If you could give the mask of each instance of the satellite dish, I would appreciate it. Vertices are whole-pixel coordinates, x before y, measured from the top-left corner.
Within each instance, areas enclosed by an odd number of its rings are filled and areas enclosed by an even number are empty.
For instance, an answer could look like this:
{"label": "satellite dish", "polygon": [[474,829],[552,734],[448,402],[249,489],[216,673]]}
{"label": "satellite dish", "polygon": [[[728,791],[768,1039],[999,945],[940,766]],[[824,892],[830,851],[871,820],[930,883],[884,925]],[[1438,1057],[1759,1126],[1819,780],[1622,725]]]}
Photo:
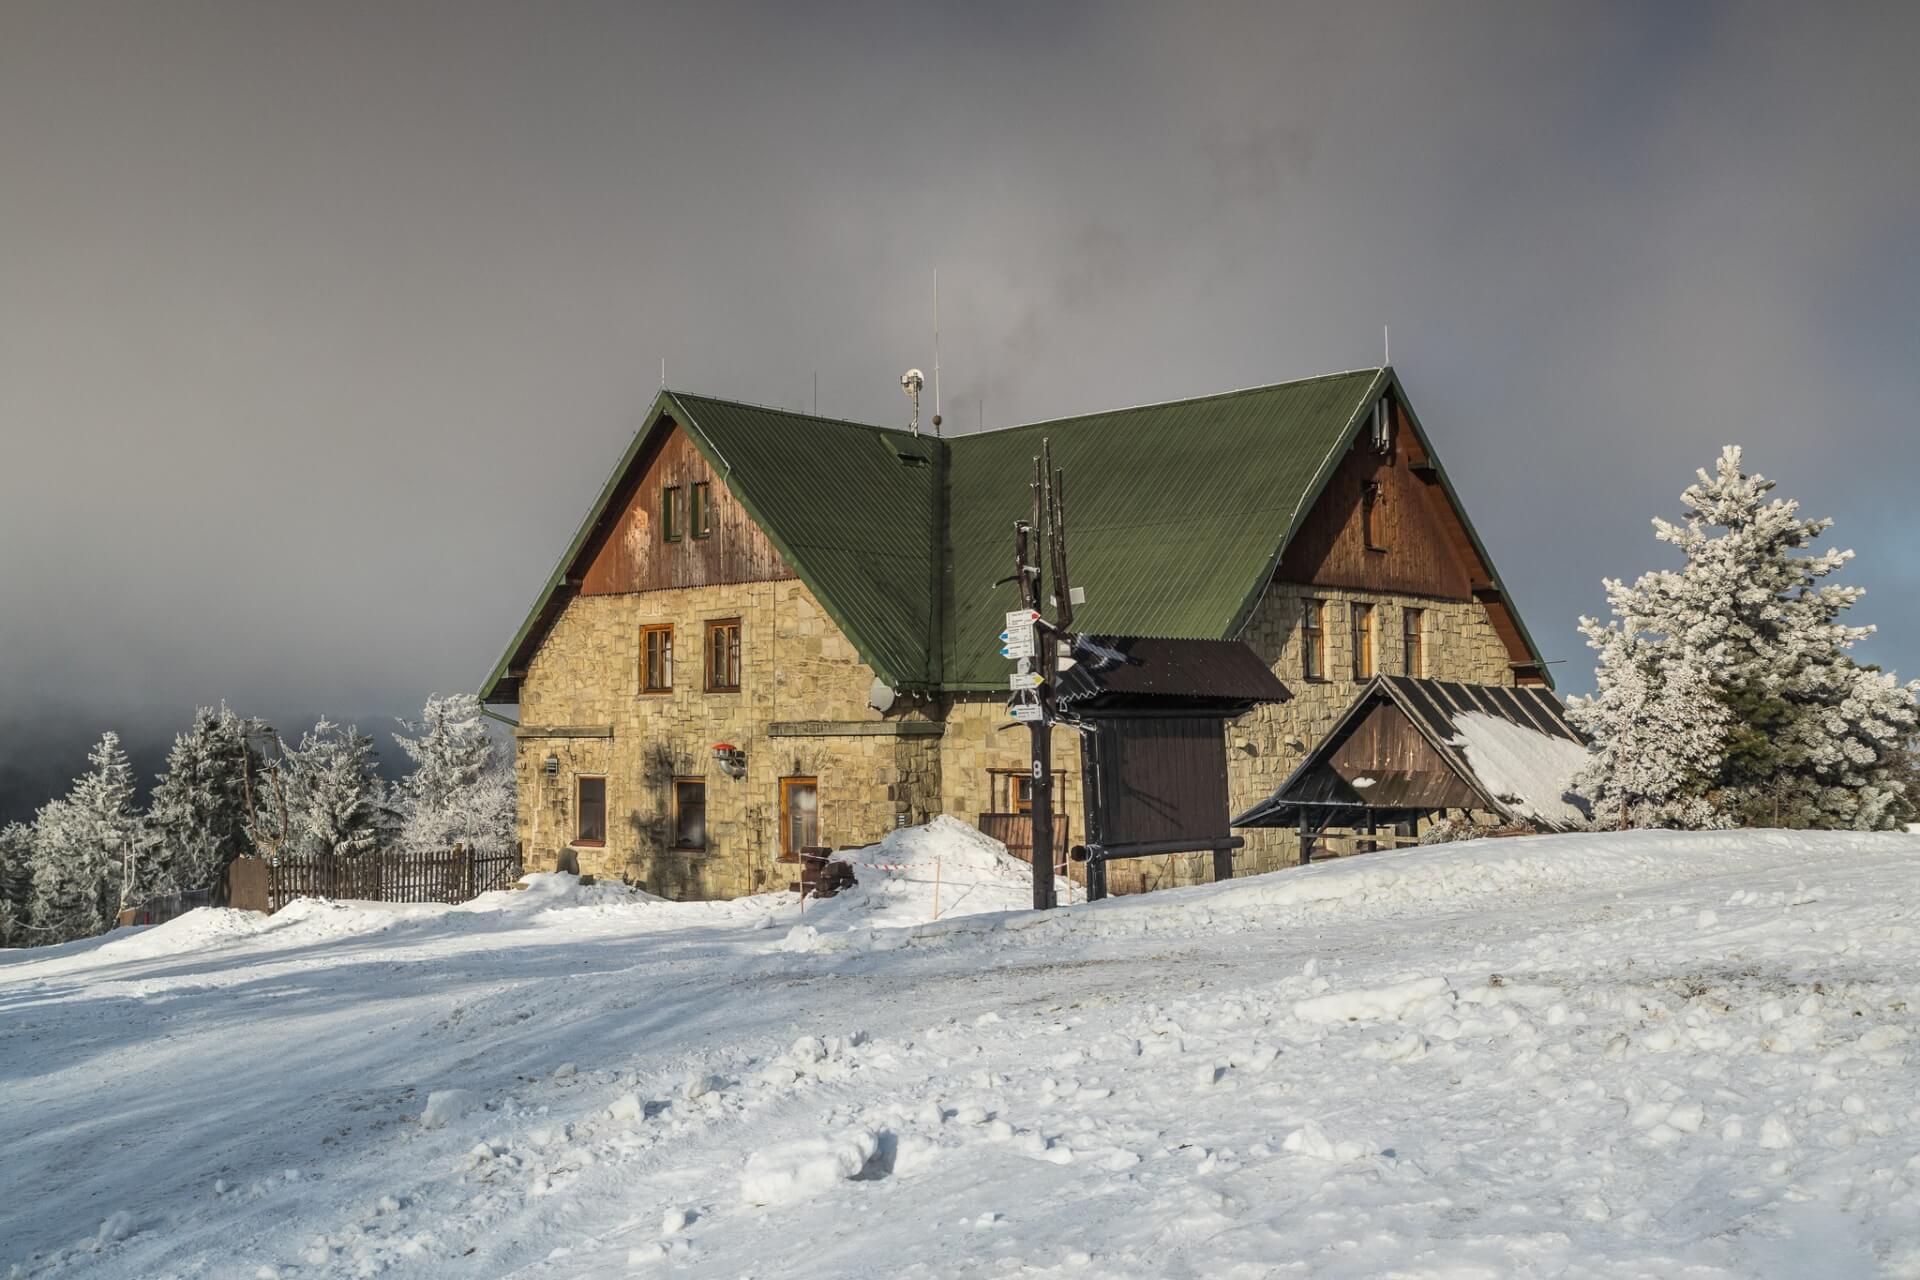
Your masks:
{"label": "satellite dish", "polygon": [[904,393],[910,396],[917,397],[924,384],[924,375],[920,369],[909,369],[901,378],[901,383]]}
{"label": "satellite dish", "polygon": [[869,704],[874,710],[883,715],[890,711],[896,700],[897,692],[876,676],[872,683],[869,693]]}

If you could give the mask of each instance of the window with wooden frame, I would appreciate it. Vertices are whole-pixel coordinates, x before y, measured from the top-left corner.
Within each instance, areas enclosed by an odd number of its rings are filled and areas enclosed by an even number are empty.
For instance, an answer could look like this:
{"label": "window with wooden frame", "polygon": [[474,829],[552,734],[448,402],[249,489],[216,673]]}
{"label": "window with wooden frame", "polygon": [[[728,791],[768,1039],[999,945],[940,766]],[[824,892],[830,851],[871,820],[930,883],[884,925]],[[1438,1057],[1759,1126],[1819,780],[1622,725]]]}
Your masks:
{"label": "window with wooden frame", "polygon": [[705,689],[709,692],[738,692],[741,681],[741,624],[738,618],[708,620],[706,624],[705,659]]}
{"label": "window with wooden frame", "polygon": [[[989,768],[991,812],[1029,814],[1032,808],[1033,782],[1030,769],[1008,768]],[[1056,796],[1063,795],[1067,777],[1066,771],[1056,769],[1053,774]]]}
{"label": "window with wooden frame", "polygon": [[1301,627],[1302,675],[1305,680],[1326,680],[1325,623],[1325,604],[1321,600],[1309,599],[1304,601]]}
{"label": "window with wooden frame", "polygon": [[1352,673],[1355,680],[1369,679],[1377,674],[1375,624],[1375,608],[1372,604],[1353,603],[1350,608],[1352,659]]}
{"label": "window with wooden frame", "polygon": [[691,511],[690,530],[692,538],[701,539],[709,537],[712,532],[712,515],[710,482],[702,481],[691,484]]}
{"label": "window with wooden frame", "polygon": [[810,777],[788,777],[780,779],[780,811],[782,856],[787,860],[797,860],[802,849],[819,846],[817,779]]}
{"label": "window with wooden frame", "polygon": [[606,840],[606,777],[580,775],[575,778],[575,804],[576,832],[572,843],[579,846],[604,847]]}
{"label": "window with wooden frame", "polygon": [[642,694],[657,694],[671,692],[673,676],[673,624],[652,624],[641,627],[640,664],[640,685]]}
{"label": "window with wooden frame", "polygon": [[1362,527],[1364,544],[1367,550],[1377,552],[1385,551],[1384,536],[1382,532],[1380,508],[1382,503],[1381,486],[1376,482],[1368,482],[1364,488],[1362,498]]}
{"label": "window with wooden frame", "polygon": [[705,782],[703,778],[676,777],[673,781],[672,848],[681,851],[704,851],[707,843]]}
{"label": "window with wooden frame", "polygon": [[1425,626],[1425,609],[1407,608],[1402,610],[1403,626],[1403,653],[1404,675],[1423,679],[1426,675]]}
{"label": "window with wooden frame", "polygon": [[685,490],[681,485],[663,485],[661,501],[661,527],[663,542],[677,542],[683,538],[685,530]]}

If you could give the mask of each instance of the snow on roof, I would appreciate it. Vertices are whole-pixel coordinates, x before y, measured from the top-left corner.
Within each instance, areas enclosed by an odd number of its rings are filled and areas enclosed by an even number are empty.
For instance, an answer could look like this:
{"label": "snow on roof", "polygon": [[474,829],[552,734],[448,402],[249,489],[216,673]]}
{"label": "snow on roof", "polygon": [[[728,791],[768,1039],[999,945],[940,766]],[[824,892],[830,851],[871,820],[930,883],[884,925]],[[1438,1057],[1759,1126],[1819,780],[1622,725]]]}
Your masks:
{"label": "snow on roof", "polygon": [[1508,806],[1515,816],[1558,826],[1578,825],[1586,815],[1571,798],[1574,778],[1589,760],[1588,749],[1579,743],[1544,734],[1520,724],[1482,712],[1472,711],[1457,714],[1452,722],[1456,733],[1450,744],[1461,748],[1473,773],[1495,798]]}

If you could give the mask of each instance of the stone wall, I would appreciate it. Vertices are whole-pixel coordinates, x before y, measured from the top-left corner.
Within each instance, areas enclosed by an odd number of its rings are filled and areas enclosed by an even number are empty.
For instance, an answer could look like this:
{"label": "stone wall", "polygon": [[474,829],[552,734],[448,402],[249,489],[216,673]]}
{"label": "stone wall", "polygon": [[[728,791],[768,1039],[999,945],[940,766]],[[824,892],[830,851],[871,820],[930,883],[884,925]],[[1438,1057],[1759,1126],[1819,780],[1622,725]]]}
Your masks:
{"label": "stone wall", "polygon": [[[640,883],[650,891],[677,898],[720,898],[784,888],[799,878],[797,865],[779,862],[780,779],[796,775],[817,778],[820,844],[870,843],[899,821],[922,822],[939,810],[938,738],[901,735],[929,722],[926,706],[905,703],[883,718],[867,704],[874,675],[803,584],[789,580],[574,598],[554,625],[530,666],[522,691],[517,758],[520,831],[529,869],[550,869],[570,846],[583,872]],[[705,692],[703,657],[706,620],[736,617],[741,621],[741,689],[737,692]],[[707,845],[702,853],[671,850],[672,784],[676,777],[705,781]],[[665,621],[675,625],[675,668],[671,693],[640,692],[640,627]],[[576,847],[575,781],[583,773],[607,777],[608,832],[605,847]],[[711,748],[722,741],[746,750],[746,776],[734,779],[720,769]],[[607,737],[556,736],[550,730],[590,731],[609,728]],[[551,778],[543,765],[550,754],[557,762]]]}
{"label": "stone wall", "polygon": [[[918,823],[944,811],[972,825],[981,813],[1008,808],[1004,787],[996,797],[992,771],[1029,769],[1029,733],[1006,717],[1002,694],[961,695],[937,705],[906,698],[886,717],[867,705],[874,675],[803,584],[789,580],[574,598],[532,662],[523,686],[517,758],[520,833],[530,869],[550,869],[570,846],[582,872],[629,880],[674,898],[721,898],[785,888],[798,879],[798,867],[780,860],[780,779],[817,778],[821,845],[869,844],[898,823]],[[1236,813],[1272,793],[1356,695],[1346,607],[1355,600],[1375,604],[1379,670],[1403,671],[1401,609],[1416,606],[1427,612],[1426,673],[1438,679],[1510,684],[1509,656],[1478,603],[1274,584],[1243,635],[1295,695],[1289,703],[1257,710],[1228,728],[1230,803]],[[1112,863],[1108,882],[1116,894],[1206,880],[1211,872],[1207,855],[1173,855]],[[742,688],[732,693],[704,692],[704,622],[733,616],[742,626]],[[674,778],[704,779],[708,846],[697,854],[670,849]],[[661,621],[675,624],[675,669],[671,693],[640,692],[640,627]],[[604,847],[575,847],[574,781],[583,773],[607,777],[608,836]],[[1085,838],[1079,736],[1059,728],[1052,748],[1072,840]],[[1235,874],[1256,874],[1298,862],[1297,837],[1290,831],[1248,830]],[[1307,597],[1326,601],[1327,680],[1307,681],[1301,675],[1300,618]],[[738,780],[722,773],[711,752],[720,741],[746,749],[746,774]],[[561,729],[607,736],[558,736]]]}
{"label": "stone wall", "polygon": [[[1363,682],[1355,680],[1348,608],[1354,602],[1374,604],[1378,671],[1387,675],[1406,672],[1401,610],[1411,606],[1425,610],[1425,676],[1436,679],[1497,685],[1513,684],[1509,655],[1479,603],[1361,592],[1275,583],[1259,605],[1242,636],[1272,668],[1294,696],[1291,702],[1255,710],[1228,728],[1231,807],[1236,814],[1274,792],[1352,702]],[[1257,874],[1298,863],[1298,838],[1296,833],[1269,828],[1240,831],[1248,843],[1236,856],[1236,875]],[[1306,599],[1325,601],[1326,680],[1303,679],[1301,617]]]}

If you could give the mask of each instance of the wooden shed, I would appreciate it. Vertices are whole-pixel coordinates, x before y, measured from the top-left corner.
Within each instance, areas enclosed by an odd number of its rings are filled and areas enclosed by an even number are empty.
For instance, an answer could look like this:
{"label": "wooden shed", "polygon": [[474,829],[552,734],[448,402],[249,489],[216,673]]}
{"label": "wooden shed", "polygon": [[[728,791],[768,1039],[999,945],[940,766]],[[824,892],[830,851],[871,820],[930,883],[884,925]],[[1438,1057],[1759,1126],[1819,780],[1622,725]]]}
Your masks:
{"label": "wooden shed", "polygon": [[1420,821],[1451,813],[1487,815],[1503,825],[1549,831],[1571,830],[1585,819],[1584,801],[1572,792],[1573,778],[1587,760],[1587,740],[1566,718],[1564,706],[1543,686],[1507,687],[1387,676],[1374,678],[1274,794],[1232,820],[1235,827],[1298,827],[1302,862],[1311,861],[1313,842],[1335,827],[1363,833],[1369,843],[1384,830],[1410,841]]}
{"label": "wooden shed", "polygon": [[1258,705],[1284,701],[1292,695],[1248,646],[1241,641],[1082,636],[1074,644],[1075,665],[1058,679],[1056,705],[1082,729],[1082,784],[1088,837],[1073,853],[1086,862],[1089,899],[1106,897],[1106,862],[1118,858],[1205,851],[1214,854],[1214,879],[1231,876],[1230,852],[1245,843],[1230,831],[1225,723]]}

